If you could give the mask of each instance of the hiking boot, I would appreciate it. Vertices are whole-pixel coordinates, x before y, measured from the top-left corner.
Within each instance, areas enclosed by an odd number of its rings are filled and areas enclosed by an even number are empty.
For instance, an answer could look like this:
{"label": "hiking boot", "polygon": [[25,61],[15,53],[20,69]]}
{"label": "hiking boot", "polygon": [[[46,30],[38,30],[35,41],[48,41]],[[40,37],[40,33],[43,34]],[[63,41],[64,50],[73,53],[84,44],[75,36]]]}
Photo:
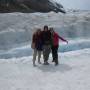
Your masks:
{"label": "hiking boot", "polygon": [[34,64],[32,65],[35,67],[38,65]]}
{"label": "hiking boot", "polygon": [[39,64],[43,64],[39,61],[38,62]]}
{"label": "hiking boot", "polygon": [[49,65],[49,63],[48,62],[44,62],[44,65]]}
{"label": "hiking boot", "polygon": [[55,62],[53,59],[52,62]]}
{"label": "hiking boot", "polygon": [[49,65],[48,61],[47,63],[46,61],[46,65]]}
{"label": "hiking boot", "polygon": [[58,63],[55,63],[55,66],[58,66]]}
{"label": "hiking boot", "polygon": [[33,61],[33,66],[36,67],[35,61],[34,63]]}

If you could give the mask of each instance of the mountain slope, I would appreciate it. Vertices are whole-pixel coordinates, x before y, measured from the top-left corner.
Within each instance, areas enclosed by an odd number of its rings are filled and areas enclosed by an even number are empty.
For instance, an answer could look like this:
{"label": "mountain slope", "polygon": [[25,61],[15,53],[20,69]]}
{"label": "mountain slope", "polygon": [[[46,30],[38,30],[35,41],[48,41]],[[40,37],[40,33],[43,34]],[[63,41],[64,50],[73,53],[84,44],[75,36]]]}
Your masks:
{"label": "mountain slope", "polygon": [[0,12],[51,12],[49,11],[60,12],[65,13],[65,10],[64,10],[62,5],[52,0],[0,0]]}

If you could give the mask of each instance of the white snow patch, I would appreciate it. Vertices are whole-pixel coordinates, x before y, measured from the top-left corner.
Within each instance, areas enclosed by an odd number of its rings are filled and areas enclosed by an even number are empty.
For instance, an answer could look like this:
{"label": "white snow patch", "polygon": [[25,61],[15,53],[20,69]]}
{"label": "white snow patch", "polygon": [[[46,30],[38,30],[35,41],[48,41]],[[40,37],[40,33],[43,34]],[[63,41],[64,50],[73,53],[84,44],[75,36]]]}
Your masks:
{"label": "white snow patch", "polygon": [[[17,58],[9,59],[0,59],[0,89],[3,90],[54,90],[52,89],[57,90],[90,90],[90,71],[89,73],[90,65],[90,49],[83,49],[85,50],[81,50],[73,52],[74,51],[61,54],[60,52],[59,57],[59,66],[55,67],[53,63],[52,65],[51,59],[52,61],[51,55],[49,61],[50,65],[48,66],[40,65],[39,66],[37,62],[37,67],[33,67],[32,63],[32,59],[31,55],[30,57]],[[43,59],[41,59],[41,62],[43,62]]]}

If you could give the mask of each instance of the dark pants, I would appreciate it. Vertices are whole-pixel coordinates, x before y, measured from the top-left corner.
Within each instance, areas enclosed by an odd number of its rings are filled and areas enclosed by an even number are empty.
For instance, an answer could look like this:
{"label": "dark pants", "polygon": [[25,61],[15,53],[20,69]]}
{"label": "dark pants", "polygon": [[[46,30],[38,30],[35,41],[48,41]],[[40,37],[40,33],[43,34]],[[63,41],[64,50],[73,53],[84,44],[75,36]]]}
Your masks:
{"label": "dark pants", "polygon": [[53,46],[51,47],[53,60],[55,63],[56,64],[58,64],[58,47],[60,46],[56,45],[58,46]]}
{"label": "dark pants", "polygon": [[44,45],[43,48],[43,54],[44,62],[48,62],[49,55],[51,50],[51,46],[49,45]]}

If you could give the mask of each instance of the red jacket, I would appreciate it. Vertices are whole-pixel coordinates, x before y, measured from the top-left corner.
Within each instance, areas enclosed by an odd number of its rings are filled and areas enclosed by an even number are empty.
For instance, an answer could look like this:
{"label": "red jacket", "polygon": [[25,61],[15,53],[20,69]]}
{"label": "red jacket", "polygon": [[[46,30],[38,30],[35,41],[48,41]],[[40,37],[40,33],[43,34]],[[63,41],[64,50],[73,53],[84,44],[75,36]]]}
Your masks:
{"label": "red jacket", "polygon": [[61,39],[63,41],[67,41],[61,37],[55,32],[54,31],[53,40],[53,45],[55,46],[59,45],[59,39]]}

